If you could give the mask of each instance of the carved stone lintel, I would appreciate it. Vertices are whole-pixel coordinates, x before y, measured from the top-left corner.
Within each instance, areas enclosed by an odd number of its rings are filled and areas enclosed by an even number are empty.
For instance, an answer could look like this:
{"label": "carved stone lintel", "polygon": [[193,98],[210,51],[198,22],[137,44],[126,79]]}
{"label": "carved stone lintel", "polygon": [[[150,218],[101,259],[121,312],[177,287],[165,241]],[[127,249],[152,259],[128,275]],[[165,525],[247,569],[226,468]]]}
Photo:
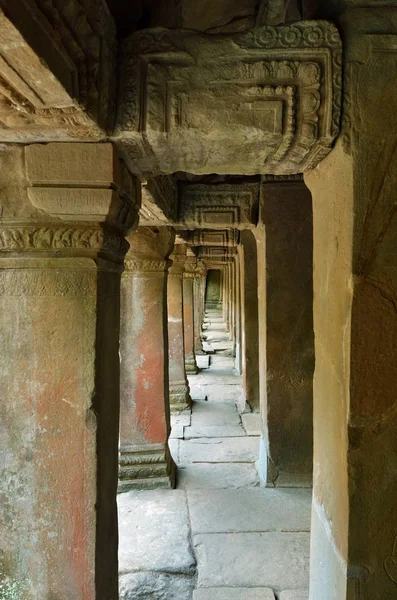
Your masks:
{"label": "carved stone lintel", "polygon": [[125,492],[131,490],[166,488],[175,488],[175,483],[176,467],[169,450],[168,445],[158,444],[147,444],[123,449],[121,449],[119,460],[119,482],[118,489],[119,493]]}
{"label": "carved stone lintel", "polygon": [[169,395],[170,406],[171,414],[173,414],[188,410],[191,411],[192,403],[189,386],[184,380],[180,382],[174,382],[170,384]]}
{"label": "carved stone lintel", "polygon": [[105,0],[88,0],[83,3],[76,0],[71,0],[66,3],[52,0],[15,0],[3,8],[0,19],[0,140],[5,141],[23,142],[61,140],[68,141],[97,139],[104,136],[112,118],[115,104],[116,42],[115,26]]}
{"label": "carved stone lintel", "polygon": [[259,27],[241,34],[215,35],[198,34],[191,31],[156,29],[136,32],[124,41],[121,53],[122,68],[121,99],[116,134],[130,159],[134,173],[154,172],[171,173],[190,170],[194,174],[223,173],[236,174],[299,173],[312,168],[328,153],[339,130],[341,99],[341,42],[336,26],[326,21],[300,21],[291,25],[275,27]]}

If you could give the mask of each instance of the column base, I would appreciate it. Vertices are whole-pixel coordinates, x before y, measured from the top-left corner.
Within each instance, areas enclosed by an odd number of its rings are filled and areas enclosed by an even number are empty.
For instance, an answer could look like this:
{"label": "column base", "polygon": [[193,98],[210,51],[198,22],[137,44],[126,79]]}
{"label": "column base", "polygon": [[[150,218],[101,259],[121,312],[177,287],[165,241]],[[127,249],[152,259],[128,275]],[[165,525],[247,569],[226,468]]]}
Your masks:
{"label": "column base", "polygon": [[195,355],[193,354],[188,354],[190,355],[185,355],[185,369],[187,374],[196,374],[200,371],[197,365]]}
{"label": "column base", "polygon": [[158,444],[145,444],[141,445],[133,446],[121,451],[119,458],[119,476],[118,493],[122,493],[131,490],[146,490],[162,488],[174,488],[176,479],[176,466],[170,453],[168,445]]}
{"label": "column base", "polygon": [[169,393],[170,410],[171,414],[179,413],[185,410],[191,411],[192,401],[190,395],[190,390],[187,382],[183,381],[179,383],[174,383],[170,384]]}

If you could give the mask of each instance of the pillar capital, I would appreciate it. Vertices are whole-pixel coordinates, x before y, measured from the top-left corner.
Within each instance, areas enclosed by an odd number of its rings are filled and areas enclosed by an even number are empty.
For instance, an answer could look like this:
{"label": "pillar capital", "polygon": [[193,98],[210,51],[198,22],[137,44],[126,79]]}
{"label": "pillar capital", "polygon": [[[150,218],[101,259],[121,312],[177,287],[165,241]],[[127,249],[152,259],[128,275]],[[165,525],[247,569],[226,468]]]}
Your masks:
{"label": "pillar capital", "polygon": [[102,258],[112,262],[121,264],[129,246],[124,236],[137,225],[140,196],[140,187],[117,154],[112,144],[53,143],[48,144],[34,144],[24,149],[25,175],[29,203],[21,216],[0,218],[0,256],[5,257],[17,254],[31,258],[72,258],[81,257]]}

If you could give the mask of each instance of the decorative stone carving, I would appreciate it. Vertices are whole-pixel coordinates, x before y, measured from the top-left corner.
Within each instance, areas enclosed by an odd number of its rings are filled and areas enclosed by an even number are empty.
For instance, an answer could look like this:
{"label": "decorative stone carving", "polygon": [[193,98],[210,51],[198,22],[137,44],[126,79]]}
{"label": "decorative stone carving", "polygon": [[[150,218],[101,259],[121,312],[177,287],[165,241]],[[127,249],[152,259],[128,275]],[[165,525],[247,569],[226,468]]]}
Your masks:
{"label": "decorative stone carving", "polygon": [[149,445],[144,444],[125,449],[120,453],[119,462],[119,481],[118,492],[125,492],[132,489],[154,489],[174,487],[175,483],[176,468],[169,451],[168,444],[153,444]]}
{"label": "decorative stone carving", "polygon": [[149,180],[146,185],[142,186],[142,205],[140,211],[140,224],[144,226],[152,226],[157,227],[167,225],[174,222],[176,217],[178,197],[176,184],[172,176],[159,176]]}
{"label": "decorative stone carving", "polygon": [[171,261],[163,260],[154,260],[149,257],[147,259],[129,258],[125,259],[124,263],[126,270],[131,271],[153,272],[164,273],[168,269],[168,265],[171,264]]}
{"label": "decorative stone carving", "polygon": [[180,220],[188,228],[230,229],[246,228],[256,223],[255,216],[259,195],[259,184],[217,184],[213,185],[199,184],[180,186]]}
{"label": "decorative stone carving", "polygon": [[239,232],[235,230],[218,230],[210,231],[195,230],[192,234],[188,243],[194,246],[211,246],[213,247],[218,246],[222,247],[231,246],[237,246],[239,242]]}
{"label": "decorative stone carving", "polygon": [[66,3],[59,0],[17,0],[2,4],[3,10],[0,14],[0,140],[17,142],[26,141],[93,139],[103,136],[113,116],[115,101],[115,74],[116,38],[114,25],[105,0],[88,0],[83,3],[78,0],[72,0]]}
{"label": "decorative stone carving", "polygon": [[289,26],[257,28],[248,33],[229,35],[200,35],[191,31],[155,29],[138,32],[127,39],[122,49],[122,85],[116,133],[127,154],[132,150],[130,167],[139,172],[159,171],[165,173],[184,171],[200,174],[212,173],[247,174],[269,173],[294,174],[314,167],[328,152],[339,130],[341,91],[341,42],[336,28],[326,21],[306,21]]}

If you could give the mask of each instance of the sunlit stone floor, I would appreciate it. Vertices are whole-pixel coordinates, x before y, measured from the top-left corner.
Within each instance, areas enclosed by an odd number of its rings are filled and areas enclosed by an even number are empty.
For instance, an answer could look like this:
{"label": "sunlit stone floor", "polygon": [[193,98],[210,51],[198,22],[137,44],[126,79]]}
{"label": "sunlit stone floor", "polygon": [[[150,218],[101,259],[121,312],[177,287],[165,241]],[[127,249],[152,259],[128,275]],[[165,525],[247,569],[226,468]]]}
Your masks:
{"label": "sunlit stone floor", "polygon": [[[218,350],[210,356],[209,367],[189,379],[194,403],[192,415],[179,415],[172,418],[171,450],[178,467],[178,484],[176,490],[129,492],[119,496],[120,547],[119,552],[120,600],[308,600],[309,540],[311,490],[303,488],[265,488],[260,485],[255,464],[258,457],[259,439],[258,416],[251,414],[240,416],[236,409],[241,391],[241,379],[234,370],[229,338],[218,313],[208,314],[205,323],[208,342]],[[201,357],[202,366],[208,366],[208,357]]]}

